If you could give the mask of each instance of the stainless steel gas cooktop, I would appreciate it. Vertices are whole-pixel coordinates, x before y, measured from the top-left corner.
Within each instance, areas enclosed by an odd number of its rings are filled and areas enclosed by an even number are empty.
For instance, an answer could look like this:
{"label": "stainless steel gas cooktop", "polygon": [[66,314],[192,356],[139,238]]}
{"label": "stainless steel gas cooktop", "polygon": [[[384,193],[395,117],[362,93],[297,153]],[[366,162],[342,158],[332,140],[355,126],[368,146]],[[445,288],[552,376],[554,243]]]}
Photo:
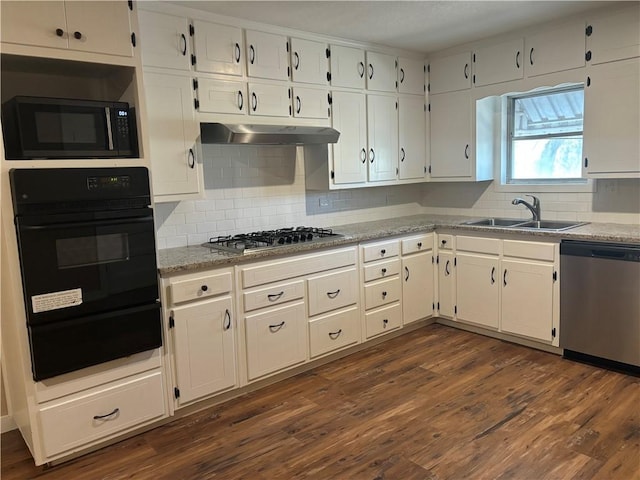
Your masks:
{"label": "stainless steel gas cooktop", "polygon": [[305,227],[301,226],[274,230],[260,231],[230,236],[211,237],[204,245],[205,246],[220,250],[237,253],[243,253],[260,249],[271,248],[295,244],[310,243],[315,243],[332,238],[341,237],[342,235],[335,233],[330,229],[311,227]]}

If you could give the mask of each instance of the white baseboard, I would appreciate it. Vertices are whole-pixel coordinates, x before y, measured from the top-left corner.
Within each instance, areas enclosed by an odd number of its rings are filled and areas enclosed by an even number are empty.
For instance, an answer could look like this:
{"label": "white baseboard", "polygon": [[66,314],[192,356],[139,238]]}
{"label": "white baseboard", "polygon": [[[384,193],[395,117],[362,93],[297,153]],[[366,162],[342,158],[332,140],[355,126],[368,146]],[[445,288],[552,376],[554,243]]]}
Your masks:
{"label": "white baseboard", "polygon": [[0,417],[1,424],[0,425],[0,433],[3,433],[8,432],[17,428],[16,425],[11,417],[7,415]]}

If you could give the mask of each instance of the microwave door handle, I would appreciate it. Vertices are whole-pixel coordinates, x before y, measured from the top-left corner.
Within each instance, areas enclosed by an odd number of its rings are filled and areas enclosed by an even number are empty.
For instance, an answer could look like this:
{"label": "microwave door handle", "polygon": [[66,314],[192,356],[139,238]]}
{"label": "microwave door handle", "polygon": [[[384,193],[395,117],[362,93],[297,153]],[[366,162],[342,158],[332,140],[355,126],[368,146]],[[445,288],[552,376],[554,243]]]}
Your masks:
{"label": "microwave door handle", "polygon": [[153,216],[145,216],[143,217],[124,219],[116,219],[92,221],[61,223],[56,223],[41,225],[25,225],[23,224],[19,225],[19,229],[24,230],[43,230],[55,228],[66,228],[89,227],[111,226],[116,225],[124,225],[138,223],[146,223],[153,220]]}
{"label": "microwave door handle", "polygon": [[107,129],[108,145],[108,149],[113,152],[114,148],[113,135],[111,121],[111,116],[110,107],[105,107],[105,112]]}

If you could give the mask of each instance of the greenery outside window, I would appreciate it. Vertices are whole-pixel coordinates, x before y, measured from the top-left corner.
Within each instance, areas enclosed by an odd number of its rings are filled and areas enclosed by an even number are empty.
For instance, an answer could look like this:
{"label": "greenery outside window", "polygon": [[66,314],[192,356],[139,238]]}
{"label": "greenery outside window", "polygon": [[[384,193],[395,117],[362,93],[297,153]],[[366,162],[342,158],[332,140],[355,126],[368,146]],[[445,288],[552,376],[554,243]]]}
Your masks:
{"label": "greenery outside window", "polygon": [[511,96],[508,97],[507,106],[508,129],[507,148],[506,184],[586,184],[587,180],[582,178],[582,144],[584,101],[584,90],[582,85]]}

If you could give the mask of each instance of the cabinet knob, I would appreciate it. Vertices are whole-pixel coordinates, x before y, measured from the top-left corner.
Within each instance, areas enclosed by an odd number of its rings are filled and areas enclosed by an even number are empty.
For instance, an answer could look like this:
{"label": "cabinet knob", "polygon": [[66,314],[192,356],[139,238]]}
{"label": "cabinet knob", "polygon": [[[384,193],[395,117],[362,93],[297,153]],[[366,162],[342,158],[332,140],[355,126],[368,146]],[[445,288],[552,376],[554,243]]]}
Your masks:
{"label": "cabinet knob", "polygon": [[442,240],[441,242],[442,246],[446,245],[447,241],[448,240]]}
{"label": "cabinet knob", "polygon": [[62,37],[64,34],[64,30],[60,28],[57,28],[55,31],[55,32],[58,37]]}
{"label": "cabinet knob", "polygon": [[73,33],[73,35],[75,39],[79,40],[82,39],[83,36],[81,32],[77,31]]}
{"label": "cabinet knob", "polygon": [[417,245],[418,248],[422,248],[422,244],[423,246],[422,242],[418,242]]}
{"label": "cabinet knob", "polygon": [[386,253],[386,249],[381,249],[380,252],[383,257]]}
{"label": "cabinet knob", "polygon": [[386,268],[382,268],[381,272],[383,276],[384,275],[385,275],[387,271],[387,270]]}
{"label": "cabinet knob", "polygon": [[202,291],[205,292],[208,290],[208,286],[206,285],[202,285],[201,288]]}
{"label": "cabinet knob", "polygon": [[385,298],[386,298],[387,294],[387,292],[385,291],[382,292],[382,297]]}
{"label": "cabinet knob", "polygon": [[383,319],[383,328],[387,328],[386,327],[388,323],[388,319]]}

